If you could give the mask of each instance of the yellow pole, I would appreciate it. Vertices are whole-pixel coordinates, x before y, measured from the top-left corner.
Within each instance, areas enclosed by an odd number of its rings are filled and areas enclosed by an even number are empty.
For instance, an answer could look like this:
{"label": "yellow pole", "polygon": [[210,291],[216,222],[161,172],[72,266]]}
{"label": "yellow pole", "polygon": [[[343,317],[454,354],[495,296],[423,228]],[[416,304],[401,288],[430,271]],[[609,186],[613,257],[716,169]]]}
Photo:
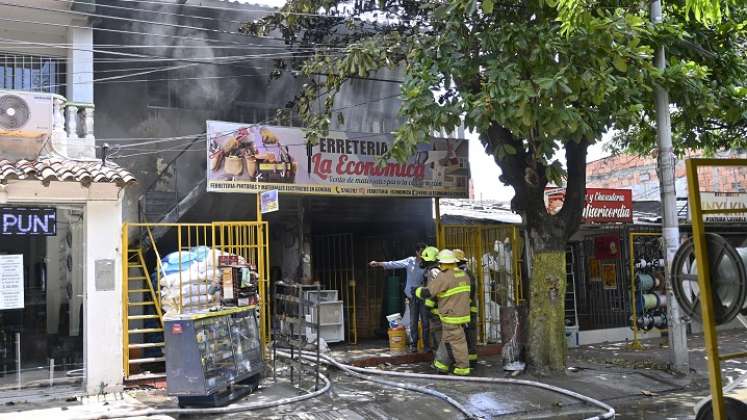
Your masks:
{"label": "yellow pole", "polygon": [[725,415],[717,334],[715,320],[715,314],[712,302],[712,293],[710,278],[710,263],[708,259],[708,255],[702,216],[702,209],[698,176],[698,160],[688,159],[686,163],[689,207],[691,214],[694,245],[696,260],[698,282],[700,290],[700,298],[703,323],[705,345],[709,375],[709,382],[712,399],[713,419],[718,420],[725,420]]}
{"label": "yellow pole", "polygon": [[122,227],[121,236],[122,272],[122,333],[123,366],[125,378],[129,377],[129,334],[128,311],[129,306],[128,301],[128,288],[129,260],[128,256],[129,252],[128,235],[128,226],[125,222]]}
{"label": "yellow pole", "polygon": [[256,220],[259,224],[260,223],[264,220],[262,220],[261,206],[261,194],[259,191],[256,195]]}
{"label": "yellow pole", "polygon": [[435,218],[436,240],[436,247],[441,248],[444,246],[443,241],[441,229],[440,202],[440,198],[436,196],[435,201]]}
{"label": "yellow pole", "polygon": [[183,288],[182,279],[182,234],[181,227],[177,226],[177,237],[178,245],[177,243],[178,257],[179,279],[179,298],[178,313],[181,314],[183,307],[183,303],[182,286]]}
{"label": "yellow pole", "polygon": [[478,311],[479,337],[481,342],[486,342],[487,338],[485,308],[486,309],[484,288],[485,286],[483,281],[484,277],[482,270],[482,263],[481,259],[486,251],[483,247],[483,245],[489,246],[484,243],[482,233],[485,225],[480,225],[473,229],[474,243],[475,256],[476,264],[474,265],[481,267],[480,270],[475,270],[475,275],[478,276],[476,280],[477,289]]}

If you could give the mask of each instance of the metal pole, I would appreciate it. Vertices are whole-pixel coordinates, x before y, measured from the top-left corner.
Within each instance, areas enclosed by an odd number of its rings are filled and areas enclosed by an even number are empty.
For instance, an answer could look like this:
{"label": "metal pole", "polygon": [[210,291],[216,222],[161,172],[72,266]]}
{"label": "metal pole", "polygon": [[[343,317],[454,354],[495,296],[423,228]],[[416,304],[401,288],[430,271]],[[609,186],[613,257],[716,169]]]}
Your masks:
{"label": "metal pole", "polygon": [[[319,374],[320,352],[320,344],[321,340],[320,333],[320,305],[321,297],[319,292],[317,295],[319,299],[316,304],[316,364],[315,368],[316,372],[315,387],[315,391],[319,389]],[[317,291],[320,291],[319,286],[317,286]]]}
{"label": "metal pole", "polygon": [[440,248],[444,246],[442,237],[441,232],[441,218],[440,205],[440,201],[439,197],[435,197],[435,218],[436,240],[436,247]]}
{"label": "metal pole", "polygon": [[50,358],[49,365],[49,387],[52,387],[54,382],[54,372],[55,362],[54,358]]}
{"label": "metal pole", "polygon": [[[658,167],[662,206],[662,235],[664,243],[665,271],[665,282],[667,301],[667,315],[669,322],[668,338],[670,349],[670,363],[674,369],[685,373],[689,371],[689,361],[687,345],[686,326],[680,314],[680,309],[672,291],[671,280],[671,267],[672,261],[680,242],[674,177],[675,173],[675,161],[672,143],[670,114],[669,109],[670,105],[668,91],[661,86],[655,85],[658,150]],[[651,20],[655,25],[662,22],[661,0],[652,0],[650,4]],[[656,51],[655,61],[656,67],[662,70],[666,68],[665,50],[663,46],[659,46]]]}
{"label": "metal pole", "polygon": [[15,348],[16,350],[16,369],[17,385],[17,389],[22,389],[21,364],[21,336],[20,332],[16,332],[15,336],[16,340],[16,344]]}

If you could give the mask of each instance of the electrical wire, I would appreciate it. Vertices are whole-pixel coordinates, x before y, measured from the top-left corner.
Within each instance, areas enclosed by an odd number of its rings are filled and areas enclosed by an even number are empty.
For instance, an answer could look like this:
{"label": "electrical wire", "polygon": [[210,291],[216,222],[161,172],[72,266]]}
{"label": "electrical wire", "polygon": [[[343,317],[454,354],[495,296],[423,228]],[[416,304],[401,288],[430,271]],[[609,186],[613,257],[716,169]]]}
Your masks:
{"label": "electrical wire", "polygon": [[[156,14],[166,16],[172,16],[177,17],[211,21],[243,24],[246,22],[231,20],[224,20],[211,17],[194,15],[190,15],[178,13],[165,12],[151,9],[141,9],[130,6],[123,6],[109,5],[98,3],[93,5],[97,8],[104,8],[118,10],[131,11],[146,12],[150,14]],[[87,1],[73,0],[54,0],[52,1],[72,4],[91,5],[91,3]],[[266,10],[267,13],[274,13],[274,10]],[[175,5],[178,6],[189,6],[187,5]],[[165,5],[162,2],[161,5]],[[119,0],[124,1],[126,0]]]}
{"label": "electrical wire", "polygon": [[223,40],[186,36],[181,35],[161,34],[137,31],[96,27],[66,24],[20,19],[7,18],[3,17],[0,21],[5,22],[18,23],[66,28],[79,29],[87,29],[102,32],[109,32],[151,37],[156,37],[178,39],[189,41],[204,43],[209,42],[219,42],[227,44],[245,45],[240,42],[234,42]]}
{"label": "electrical wire", "polygon": [[97,18],[124,21],[130,24],[135,23],[139,23],[160,26],[206,32],[248,38],[256,38],[277,39],[269,37],[252,35],[239,32],[185,25],[139,19],[135,19],[130,17],[123,17],[104,14],[84,12],[80,11],[55,9],[54,8],[13,3],[0,1],[0,6],[14,7],[18,8],[78,16],[92,17]]}
{"label": "electrical wire", "polygon": [[[113,76],[90,80],[82,80],[71,82],[48,84],[50,85],[44,85],[45,88],[82,84],[98,83],[108,81],[125,79],[131,77],[150,74],[167,71],[194,67],[202,63],[188,63],[183,64],[142,71],[121,75]],[[251,59],[264,58],[277,58],[278,54],[262,54],[255,56],[243,56],[217,57],[214,59],[222,59],[222,58],[234,60],[234,63]],[[222,78],[228,78],[231,76],[215,76]],[[195,80],[195,78],[190,78],[189,80]],[[148,81],[146,78],[144,81]],[[182,79],[187,80],[187,78]],[[201,78],[196,78],[198,80]]]}
{"label": "electrical wire", "polygon": [[[228,49],[235,50],[248,49],[252,50],[257,49],[278,49],[288,51],[310,50],[315,52],[320,48],[312,47],[294,47],[291,49],[284,45],[275,46],[258,44],[224,45],[185,45],[181,44],[177,45],[171,44],[109,44],[97,43],[96,45],[102,48],[115,49],[189,49]],[[3,38],[0,46],[9,45],[14,48],[13,43],[23,45],[25,50],[29,45],[33,45],[31,48],[41,49],[50,47],[55,48],[87,51],[89,50],[74,48],[74,44],[70,43],[44,43],[27,41],[9,38]],[[324,49],[340,50],[344,49],[344,47],[327,47]]]}

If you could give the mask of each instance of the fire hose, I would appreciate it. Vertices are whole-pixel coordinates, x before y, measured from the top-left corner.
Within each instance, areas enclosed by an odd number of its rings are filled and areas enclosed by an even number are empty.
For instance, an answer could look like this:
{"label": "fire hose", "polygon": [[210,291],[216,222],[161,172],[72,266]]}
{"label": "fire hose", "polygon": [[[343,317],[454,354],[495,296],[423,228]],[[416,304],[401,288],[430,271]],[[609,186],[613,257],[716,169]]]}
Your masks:
{"label": "fire hose", "polygon": [[[605,411],[604,413],[593,417],[586,418],[585,420],[597,420],[614,418],[615,414],[614,408],[603,402],[567,389],[558,387],[540,382],[528,380],[508,378],[480,377],[449,376],[441,375],[388,371],[377,369],[367,369],[343,364],[328,356],[324,355],[320,355],[320,359],[326,363],[337,367],[345,372],[349,371],[365,375],[359,375],[375,382],[379,381],[364,374],[369,374],[423,379],[470,382],[476,383],[509,384],[534,387],[558,393],[577,399],[595,406]],[[470,418],[480,418],[465,409],[458,403],[452,405],[464,413]],[[307,360],[316,361],[316,353],[303,351],[303,357]],[[448,401],[453,400],[450,396]]]}
{"label": "fire hose", "polygon": [[[349,375],[369,381],[422,393],[439,398],[450,404],[472,420],[481,417],[471,412],[460,403],[447,395],[429,388],[401,382],[393,382],[376,378],[369,375],[379,375],[421,379],[470,382],[477,383],[509,384],[536,387],[565,395],[604,409],[604,413],[584,420],[597,420],[614,418],[615,410],[605,403],[584,395],[562,388],[539,382],[528,380],[505,378],[449,376],[388,371],[377,369],[366,369],[344,364],[326,355],[319,355],[320,361],[336,367]],[[273,401],[234,405],[226,407],[210,408],[181,408],[147,409],[118,414],[114,413],[87,417],[91,419],[108,419],[177,414],[228,414],[275,407],[294,403],[317,397],[327,392],[331,388],[331,383],[327,377],[319,373],[324,385],[321,389],[302,395]],[[300,356],[305,360],[311,362],[316,362],[316,353],[303,351]],[[277,351],[278,356],[285,357],[291,357],[288,353]]]}
{"label": "fire hose", "polygon": [[121,413],[113,413],[102,415],[93,415],[82,420],[109,419],[139,417],[162,415],[187,414],[229,414],[269,408],[296,403],[323,395],[331,389],[331,382],[324,374],[318,373],[319,377],[325,385],[318,390],[306,394],[272,401],[249,403],[251,404],[238,404],[225,407],[207,408],[176,408],[154,409],[147,409],[132,411]]}

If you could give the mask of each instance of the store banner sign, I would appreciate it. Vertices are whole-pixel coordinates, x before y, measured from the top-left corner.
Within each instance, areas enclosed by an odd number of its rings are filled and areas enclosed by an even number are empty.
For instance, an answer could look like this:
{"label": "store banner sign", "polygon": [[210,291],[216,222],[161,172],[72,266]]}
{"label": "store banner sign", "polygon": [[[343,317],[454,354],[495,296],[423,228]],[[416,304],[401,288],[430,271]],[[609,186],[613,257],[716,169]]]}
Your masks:
{"label": "store banner sign", "polygon": [[[747,209],[747,193],[737,192],[701,192],[700,196],[702,209],[707,210],[732,209]],[[739,213],[735,214],[711,214],[703,215],[704,221],[708,223],[731,222],[747,222],[747,213]],[[690,211],[688,213],[688,219],[691,219]]]}
{"label": "store banner sign", "polygon": [[17,255],[0,255],[0,310],[24,308],[24,278],[23,255],[18,253]]}
{"label": "store banner sign", "polygon": [[[583,223],[633,223],[633,218],[632,191],[628,189],[592,188],[586,188],[585,195],[585,203],[582,211]],[[548,188],[545,192],[545,204],[549,214],[555,214],[562,208],[565,197],[565,188]]]}
{"label": "store banner sign", "polygon": [[367,134],[331,132],[329,137],[320,139],[318,143],[308,147],[303,130],[298,128],[251,125],[213,121],[207,121],[208,157],[207,190],[215,192],[244,192],[253,193],[275,189],[283,193],[326,195],[367,196],[442,197],[468,198],[469,171],[468,140],[434,138],[430,144],[419,145],[414,154],[405,162],[381,161],[382,156],[392,149],[394,138],[388,134]]}
{"label": "store banner sign", "polygon": [[56,236],[56,208],[22,207],[0,207],[0,236]]}

